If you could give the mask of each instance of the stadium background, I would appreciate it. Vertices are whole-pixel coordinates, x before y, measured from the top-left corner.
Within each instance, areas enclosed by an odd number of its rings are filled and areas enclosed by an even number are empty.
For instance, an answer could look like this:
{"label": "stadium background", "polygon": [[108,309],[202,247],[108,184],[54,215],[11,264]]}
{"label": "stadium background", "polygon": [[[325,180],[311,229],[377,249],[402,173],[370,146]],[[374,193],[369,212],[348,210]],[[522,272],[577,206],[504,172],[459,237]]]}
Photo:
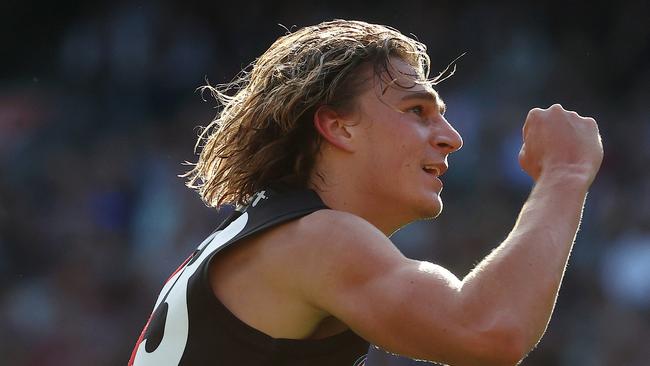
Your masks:
{"label": "stadium background", "polygon": [[79,1],[33,2],[4,1],[0,7],[0,360],[1,365],[124,365],[164,279],[217,222],[220,214],[204,206],[176,175],[186,171],[180,162],[195,160],[192,151],[198,125],[205,125],[215,114],[213,101],[204,102],[194,90],[208,79],[213,83],[226,82],[286,31],[277,24],[293,28],[335,18],[353,18],[387,24],[414,35],[429,46],[433,75],[464,51],[455,76],[438,87],[448,106],[448,117],[465,138],[465,147],[451,158],[445,181],[445,213],[435,222],[414,224],[400,231],[394,239],[408,255],[437,261],[462,277],[507,234],[532,183],[516,165],[521,125],[529,108],[559,103],[599,120],[606,149],[604,165],[591,191],[578,240],[553,319],[542,343],[522,365],[531,366],[554,365],[649,365],[650,354],[650,5],[641,1],[563,3],[418,1],[329,2],[259,1],[111,2],[105,5]]}

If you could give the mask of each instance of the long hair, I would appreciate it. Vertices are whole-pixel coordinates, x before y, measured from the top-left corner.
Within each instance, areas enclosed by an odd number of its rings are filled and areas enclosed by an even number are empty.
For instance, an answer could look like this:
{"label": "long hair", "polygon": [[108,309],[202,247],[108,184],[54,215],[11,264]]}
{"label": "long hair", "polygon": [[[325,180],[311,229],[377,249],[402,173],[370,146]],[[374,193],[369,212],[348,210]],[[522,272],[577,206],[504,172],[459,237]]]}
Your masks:
{"label": "long hair", "polygon": [[196,189],[206,204],[217,207],[225,203],[245,205],[256,192],[275,183],[297,188],[308,186],[322,139],[313,125],[313,114],[320,105],[328,105],[336,109],[344,110],[353,106],[355,98],[366,81],[361,78],[361,66],[370,65],[378,77],[387,72],[390,57],[398,57],[412,65],[425,81],[428,76],[430,62],[423,44],[389,27],[357,21],[335,20],[303,28],[293,33],[289,33],[276,40],[266,52],[229,83],[216,86],[203,86],[201,92],[210,92],[222,107],[214,120],[201,131],[194,151],[200,151],[198,160],[190,171],[183,175],[187,179],[187,186]]}

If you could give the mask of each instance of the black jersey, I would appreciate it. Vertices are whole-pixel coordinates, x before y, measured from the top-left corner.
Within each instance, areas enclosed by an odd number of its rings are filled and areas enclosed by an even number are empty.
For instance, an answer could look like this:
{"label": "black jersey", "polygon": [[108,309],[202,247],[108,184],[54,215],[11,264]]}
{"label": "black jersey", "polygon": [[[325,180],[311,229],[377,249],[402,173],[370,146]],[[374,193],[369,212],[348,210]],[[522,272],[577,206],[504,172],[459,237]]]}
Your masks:
{"label": "black jersey", "polygon": [[368,349],[368,343],[350,330],[324,339],[312,340],[281,339],[273,338],[241,321],[224,306],[213,293],[209,281],[208,268],[212,258],[225,248],[236,244],[242,239],[278,224],[303,216],[326,207],[315,192],[310,190],[294,191],[265,190],[257,193],[248,207],[242,211],[236,211],[213,233],[201,243],[193,254],[172,274],[163,287],[150,317],[133,351],[129,365],[136,366],[192,365],[239,366],[298,366],[352,366],[360,363]]}

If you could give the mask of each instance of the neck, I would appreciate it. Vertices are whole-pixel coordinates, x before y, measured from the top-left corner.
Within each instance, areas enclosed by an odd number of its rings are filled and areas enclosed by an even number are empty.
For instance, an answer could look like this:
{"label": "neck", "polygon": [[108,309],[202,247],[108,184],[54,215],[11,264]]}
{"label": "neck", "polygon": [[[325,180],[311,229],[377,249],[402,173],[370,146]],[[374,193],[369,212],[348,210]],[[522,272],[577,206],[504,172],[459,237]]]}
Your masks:
{"label": "neck", "polygon": [[395,208],[363,189],[363,187],[355,187],[354,183],[344,183],[329,179],[325,182],[319,179],[317,184],[310,184],[310,188],[314,190],[320,197],[325,204],[332,209],[351,213],[364,219],[383,232],[386,236],[390,236],[401,227],[409,222],[410,220],[400,217]]}

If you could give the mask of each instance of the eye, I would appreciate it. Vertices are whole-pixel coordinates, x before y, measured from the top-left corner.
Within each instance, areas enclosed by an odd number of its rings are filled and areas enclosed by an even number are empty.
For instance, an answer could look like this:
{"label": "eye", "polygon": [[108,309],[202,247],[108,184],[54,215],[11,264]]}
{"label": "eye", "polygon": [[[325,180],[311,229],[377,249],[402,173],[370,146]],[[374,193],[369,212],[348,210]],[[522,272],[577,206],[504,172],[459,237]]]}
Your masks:
{"label": "eye", "polygon": [[415,114],[419,116],[423,115],[424,111],[424,107],[420,105],[418,105],[408,109],[407,112],[410,112]]}

